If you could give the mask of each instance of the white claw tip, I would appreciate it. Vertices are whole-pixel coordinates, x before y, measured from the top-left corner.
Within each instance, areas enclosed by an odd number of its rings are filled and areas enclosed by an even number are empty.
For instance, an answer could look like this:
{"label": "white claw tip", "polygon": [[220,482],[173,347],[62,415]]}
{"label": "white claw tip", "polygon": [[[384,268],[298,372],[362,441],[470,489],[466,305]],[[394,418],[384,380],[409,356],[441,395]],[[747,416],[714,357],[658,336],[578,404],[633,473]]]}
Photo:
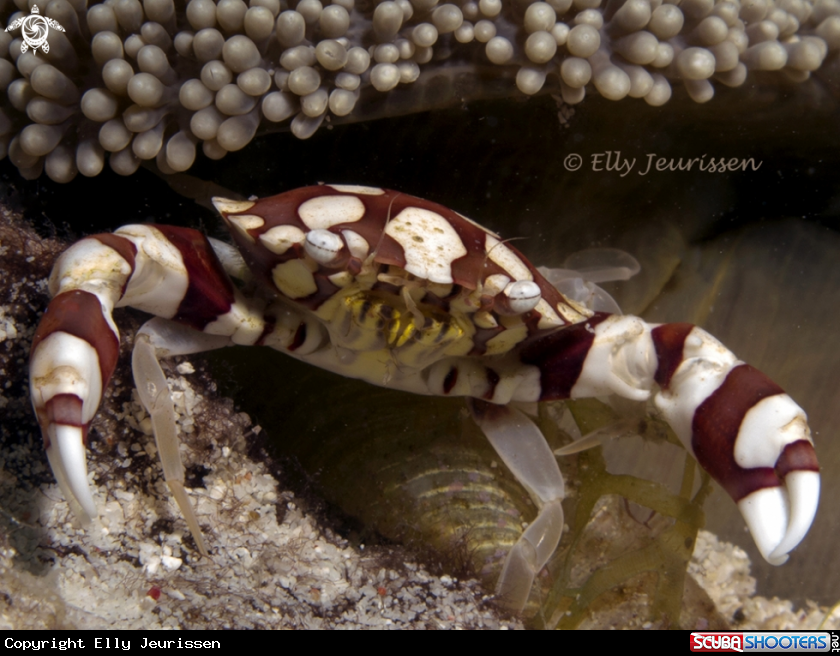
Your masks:
{"label": "white claw tip", "polygon": [[66,425],[52,425],[49,430],[50,446],[47,450],[47,456],[56,479],[72,510],[82,524],[88,524],[98,513],[88,484],[83,432],[81,427]]}
{"label": "white claw tip", "polygon": [[792,471],[786,477],[784,486],[757,490],[738,502],[739,508],[762,555],[770,564],[780,565],[788,561],[788,554],[800,543],[807,533],[815,516],[819,500],[820,481],[818,472],[808,471]]}
{"label": "white claw tip", "polygon": [[787,554],[795,548],[804,538],[812,524],[818,507],[820,491],[820,478],[818,472],[808,471],[792,471],[785,477],[785,485],[787,489],[791,507],[790,520],[784,537],[781,542],[770,555],[770,563],[774,559],[783,558],[787,560]]}

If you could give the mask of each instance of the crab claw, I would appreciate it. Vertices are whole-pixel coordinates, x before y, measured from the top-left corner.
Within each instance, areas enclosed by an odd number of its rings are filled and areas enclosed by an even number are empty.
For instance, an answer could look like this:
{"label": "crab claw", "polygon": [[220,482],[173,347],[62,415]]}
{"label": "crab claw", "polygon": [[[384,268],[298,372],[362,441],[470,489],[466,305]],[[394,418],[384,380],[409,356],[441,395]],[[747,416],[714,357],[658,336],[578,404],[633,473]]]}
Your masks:
{"label": "crab claw", "polygon": [[744,417],[735,444],[734,461],[749,474],[744,480],[754,479],[754,491],[744,485],[736,486],[735,494],[748,492],[737,501],[742,514],[763,557],[772,564],[780,565],[788,559],[787,554],[799,544],[811,526],[818,506],[820,486],[818,467],[805,414],[786,393],[765,398],[754,406]]}
{"label": "crab claw", "polygon": [[698,462],[735,500],[763,557],[771,564],[780,565],[786,561],[789,553],[801,542],[812,524],[818,506],[820,485],[819,469],[805,412],[776,384],[761,372],[742,362],[705,331],[685,324],[667,324],[653,331],[662,370],[670,342],[680,344],[682,360],[659,381],[663,388],[655,398],[656,404],[682,441],[694,454]]}
{"label": "crab claw", "polygon": [[58,483],[71,508],[83,525],[98,514],[88,485],[85,451],[88,426],[101,396],[101,375],[98,352],[87,341],[60,330],[38,340],[31,356],[30,371],[31,398],[40,424],[49,462]]}
{"label": "crab claw", "polygon": [[101,302],[95,294],[79,290],[73,290],[55,296],[35,333],[30,359],[30,391],[32,403],[40,425],[49,461],[57,481],[72,510],[82,524],[87,523],[98,514],[88,484],[85,450],[89,425],[98,407],[102,392],[115,366],[119,345],[117,335],[107,322]]}
{"label": "crab claw", "polygon": [[805,413],[787,394],[760,372],[747,365],[740,365],[731,370],[720,387],[697,408],[694,416],[692,446],[698,460],[735,500],[763,557],[772,564],[779,565],[787,561],[787,554],[799,544],[811,526],[818,506],[820,485],[819,470]]}
{"label": "crab claw", "polygon": [[819,476],[816,472],[806,471],[791,472],[785,479],[784,486],[760,489],[754,492],[738,502],[738,506],[763,557],[772,565],[780,565],[788,561],[788,553],[794,549],[804,537],[812,524],[818,505],[820,482]]}

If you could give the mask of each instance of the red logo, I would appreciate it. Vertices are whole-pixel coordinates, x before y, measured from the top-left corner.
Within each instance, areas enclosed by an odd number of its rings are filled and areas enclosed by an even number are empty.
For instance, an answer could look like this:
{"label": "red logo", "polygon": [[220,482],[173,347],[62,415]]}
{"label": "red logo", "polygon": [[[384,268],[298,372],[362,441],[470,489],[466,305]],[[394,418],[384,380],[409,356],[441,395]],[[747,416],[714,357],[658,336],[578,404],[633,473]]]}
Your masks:
{"label": "red logo", "polygon": [[744,642],[742,633],[695,633],[690,634],[690,648],[692,652],[742,652],[744,649]]}

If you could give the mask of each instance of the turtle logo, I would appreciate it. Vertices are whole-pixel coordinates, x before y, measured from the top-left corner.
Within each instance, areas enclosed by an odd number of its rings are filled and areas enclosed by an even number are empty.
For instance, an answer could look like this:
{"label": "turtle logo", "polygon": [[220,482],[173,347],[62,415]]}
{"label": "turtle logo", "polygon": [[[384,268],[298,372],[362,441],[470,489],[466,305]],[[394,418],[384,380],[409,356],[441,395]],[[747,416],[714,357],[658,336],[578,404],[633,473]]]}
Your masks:
{"label": "turtle logo", "polygon": [[20,27],[22,28],[23,43],[21,45],[21,53],[25,53],[30,46],[35,53],[40,46],[45,54],[49,52],[49,46],[47,38],[49,27],[62,32],[66,30],[56,21],[47,17],[41,16],[37,5],[32,5],[31,14],[14,20],[5,30],[7,33],[13,31]]}

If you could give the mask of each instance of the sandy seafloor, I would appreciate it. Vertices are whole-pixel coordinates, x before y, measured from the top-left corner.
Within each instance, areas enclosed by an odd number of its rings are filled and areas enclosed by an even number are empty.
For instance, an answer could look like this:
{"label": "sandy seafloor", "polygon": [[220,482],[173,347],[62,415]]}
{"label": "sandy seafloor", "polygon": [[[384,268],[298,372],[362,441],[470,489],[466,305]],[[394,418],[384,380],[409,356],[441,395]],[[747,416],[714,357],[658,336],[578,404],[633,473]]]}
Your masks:
{"label": "sandy seafloor", "polygon": [[[476,105],[426,117],[337,128],[303,143],[278,137],[194,173],[245,194],[265,195],[320,180],[384,185],[441,201],[505,234],[526,237],[518,246],[538,262],[591,245],[617,245],[639,256],[649,279],[619,299],[634,312],[649,311],[659,320],[719,321],[714,334],[785,386],[810,414],[824,470],[823,508],[810,535],[784,568],[760,564],[731,502],[721,494],[706,504],[709,525],[727,540],[700,533],[686,595],[697,628],[840,628],[840,611],[826,617],[840,587],[840,574],[825,566],[840,536],[834,507],[840,473],[836,442],[836,341],[831,326],[839,305],[831,262],[836,261],[838,196],[836,114],[778,102],[714,106],[715,112],[677,102],[659,111],[596,101],[580,106],[568,127],[561,127],[550,99],[534,99],[523,105]],[[0,624],[5,628],[247,628],[521,628],[523,622],[496,612],[490,590],[447,571],[439,561],[418,564],[416,555],[391,542],[362,547],[354,536],[339,534],[306,494],[284,491],[279,465],[265,455],[266,438],[282,429],[256,425],[234,400],[222,398],[201,359],[173,363],[167,371],[179,402],[190,490],[213,553],[212,562],[196,560],[192,542],[163,483],[141,408],[133,402],[125,364],[119,369],[96,425],[89,468],[101,517],[91,529],[76,528],[49,471],[25,390],[25,356],[43,300],[44,279],[57,245],[37,245],[17,222],[2,236],[3,296],[0,311],[0,441]],[[65,238],[147,219],[214,229],[212,215],[177,197],[146,170],[127,181],[108,175],[62,187],[44,181],[24,182],[5,169],[6,198],[46,235],[54,224]],[[762,157],[766,169],[756,176],[675,175],[633,180],[591,170],[571,174],[561,166],[567,152],[593,153],[611,149],[630,153],[713,154]],[[644,594],[605,609],[583,626],[660,628],[647,617]],[[780,250],[783,264],[766,255]]]}

